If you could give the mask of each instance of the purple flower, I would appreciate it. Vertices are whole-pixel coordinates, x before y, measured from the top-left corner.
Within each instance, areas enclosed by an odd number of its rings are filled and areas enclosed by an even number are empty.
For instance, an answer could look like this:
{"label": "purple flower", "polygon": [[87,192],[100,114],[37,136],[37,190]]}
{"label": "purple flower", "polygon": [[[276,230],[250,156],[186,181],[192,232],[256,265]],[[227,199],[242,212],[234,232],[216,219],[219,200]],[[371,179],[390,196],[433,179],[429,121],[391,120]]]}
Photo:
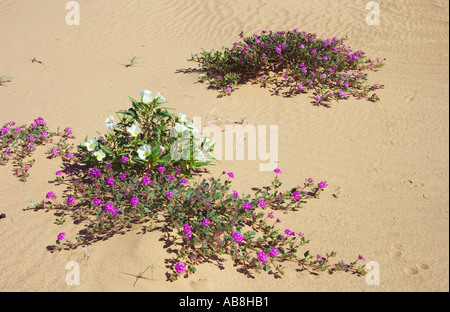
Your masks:
{"label": "purple flower", "polygon": [[30,142],[35,142],[35,137],[34,136],[30,136],[29,139]]}
{"label": "purple flower", "polygon": [[315,98],[316,101],[319,101],[323,98],[319,95],[317,95]]}
{"label": "purple flower", "polygon": [[18,133],[18,132],[22,132],[22,129],[18,127],[17,128],[16,127],[14,131]]}
{"label": "purple flower", "polygon": [[94,199],[93,201],[93,205],[98,206],[103,202],[99,199]]}
{"label": "purple flower", "polygon": [[121,158],[121,162],[124,163],[128,162],[129,160],[129,158],[125,156]]}
{"label": "purple flower", "polygon": [[45,125],[46,123],[42,117],[38,117],[38,118],[34,120],[35,123],[41,125]]}
{"label": "purple flower", "polygon": [[66,128],[66,132],[70,135],[73,134],[73,130],[69,128],[67,130]]}
{"label": "purple flower", "polygon": [[121,210],[119,209],[113,209],[111,212],[111,216],[114,217],[118,216],[118,215]]}
{"label": "purple flower", "polygon": [[359,254],[358,259],[364,261],[365,263],[365,259],[361,254],[360,256]]}
{"label": "purple flower", "polygon": [[257,203],[263,210],[265,207],[265,201],[261,199],[262,200],[258,200]]}
{"label": "purple flower", "polygon": [[239,244],[240,243],[243,241],[243,235],[241,233],[237,232],[232,232],[231,235],[233,237],[235,242]]}
{"label": "purple flower", "polygon": [[274,247],[269,250],[269,254],[271,257],[275,257],[277,256],[279,252],[277,248]]}
{"label": "purple flower", "polygon": [[275,49],[276,53],[280,54],[281,53],[281,49],[282,48],[278,47]]}
{"label": "purple flower", "polygon": [[128,176],[128,174],[127,173],[123,173],[118,176],[118,177],[123,180],[127,178]]}
{"label": "purple flower", "polygon": [[376,85],[376,88],[380,88],[381,87],[380,83],[377,82],[375,85]]}
{"label": "purple flower", "polygon": [[300,91],[302,91],[304,87],[303,86],[302,84],[297,84],[297,89]]}
{"label": "purple flower", "polygon": [[252,206],[250,202],[245,203],[242,207],[244,209],[249,210],[247,209],[252,209]]}
{"label": "purple flower", "polygon": [[46,196],[47,199],[54,199],[55,197],[55,196],[54,192],[51,191],[47,193]]}
{"label": "purple flower", "polygon": [[108,203],[104,205],[104,210],[105,212],[109,212],[113,211],[114,207],[113,204],[109,203]]}
{"label": "purple flower", "polygon": [[41,135],[42,138],[44,138],[48,136],[49,135],[45,132],[42,132]]}
{"label": "purple flower", "polygon": [[322,74],[321,77],[322,79],[326,79],[327,77],[327,75],[326,74]]}
{"label": "purple flower", "polygon": [[113,167],[114,166],[110,163],[107,163],[107,167],[108,169],[112,169]]}
{"label": "purple flower", "polygon": [[268,218],[273,219],[274,217],[273,211],[272,213],[271,211],[268,215]]}
{"label": "purple flower", "polygon": [[187,224],[184,224],[183,227],[183,231],[186,232],[190,232],[191,230],[191,226]]}
{"label": "purple flower", "polygon": [[327,187],[326,183],[323,181],[322,180],[319,184],[319,188],[324,189]]}
{"label": "purple flower", "polygon": [[2,127],[0,130],[2,136],[3,135],[10,130],[10,129],[6,127]]}
{"label": "purple flower", "polygon": [[293,192],[293,194],[292,194],[294,199],[297,200],[301,199],[300,198],[300,194],[297,192]]}
{"label": "purple flower", "polygon": [[209,226],[210,224],[210,220],[208,219],[204,219],[202,222],[203,225],[205,226]]}
{"label": "purple flower", "polygon": [[57,149],[52,149],[51,152],[51,154],[56,155],[57,155],[58,151]]}
{"label": "purple flower", "polygon": [[323,60],[327,61],[325,60],[328,60],[328,58],[329,57],[325,56],[324,55]]}
{"label": "purple flower", "polygon": [[273,171],[277,174],[281,174],[283,172],[278,168],[277,168]]}
{"label": "purple flower", "polygon": [[238,198],[239,196],[238,192],[234,190],[233,191],[233,196],[234,198]]}
{"label": "purple flower", "polygon": [[323,257],[319,254],[316,255],[316,256],[318,260],[321,260],[322,258]]}
{"label": "purple flower", "polygon": [[114,185],[114,178],[111,177],[107,179],[105,183],[106,185],[110,185],[110,186]]}
{"label": "purple flower", "polygon": [[67,205],[71,206],[72,205],[75,203],[75,198],[73,196],[69,196],[67,199]]}
{"label": "purple flower", "polygon": [[228,173],[229,178],[234,178],[234,174],[231,172]]}
{"label": "purple flower", "polygon": [[314,48],[311,52],[312,55],[315,55],[317,52],[316,48],[315,50]]}
{"label": "purple flower", "polygon": [[231,93],[232,91],[233,90],[229,87],[227,87],[226,90],[226,92]]}
{"label": "purple flower", "polygon": [[167,179],[175,179],[175,176],[173,175],[169,175],[168,174]]}
{"label": "purple flower", "polygon": [[139,199],[136,197],[132,197],[130,200],[130,204],[133,206],[135,206],[139,203]]}
{"label": "purple flower", "polygon": [[62,232],[58,234],[57,239],[59,241],[65,240],[64,239],[66,235],[66,233]]}
{"label": "purple flower", "polygon": [[167,198],[171,198],[174,194],[174,192],[170,190],[171,191],[167,191],[165,194],[165,195]]}
{"label": "purple flower", "polygon": [[193,238],[191,237],[193,236],[192,232],[186,232],[185,236],[186,238],[187,239]]}
{"label": "purple flower", "polygon": [[189,184],[189,180],[188,180],[184,178],[181,180],[182,185],[183,184],[187,184],[185,185]]}
{"label": "purple flower", "polygon": [[63,172],[59,170],[59,172],[58,170],[55,174],[58,176],[62,175]]}
{"label": "purple flower", "polygon": [[308,178],[304,180],[308,182],[310,183],[313,183],[315,181],[311,178]]}
{"label": "purple flower", "polygon": [[74,154],[69,152],[69,153],[66,154],[66,157],[69,159],[73,158]]}
{"label": "purple flower", "polygon": [[180,274],[184,272],[186,268],[185,266],[186,265],[180,262],[178,262],[175,266],[175,268],[176,272]]}
{"label": "purple flower", "polygon": [[267,261],[267,254],[264,252],[262,251],[258,253],[257,256],[260,261],[264,263],[265,262]]}
{"label": "purple flower", "polygon": [[144,176],[142,179],[142,181],[141,181],[143,185],[149,185],[151,182],[149,177],[148,176]]}
{"label": "purple flower", "polygon": [[291,230],[287,229],[285,229],[284,233],[289,236],[293,235],[293,232]]}

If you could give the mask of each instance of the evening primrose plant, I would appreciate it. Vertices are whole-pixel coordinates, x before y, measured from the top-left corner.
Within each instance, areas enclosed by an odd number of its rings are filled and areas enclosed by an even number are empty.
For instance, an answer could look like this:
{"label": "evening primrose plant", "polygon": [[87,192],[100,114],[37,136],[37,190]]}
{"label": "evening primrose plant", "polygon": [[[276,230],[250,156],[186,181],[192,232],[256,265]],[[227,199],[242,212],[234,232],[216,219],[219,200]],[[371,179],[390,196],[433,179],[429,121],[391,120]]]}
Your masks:
{"label": "evening primrose plant", "polygon": [[153,98],[152,92],[144,89],[140,94],[140,102],[130,98],[132,105],[128,110],[116,112],[117,122],[113,116],[106,117],[105,122],[106,134],[102,134],[97,138],[86,138],[83,144],[79,146],[80,150],[81,162],[89,165],[107,163],[132,172],[141,173],[161,165],[166,166],[170,164],[177,166],[184,172],[194,171],[210,163],[212,158],[210,153],[213,148],[213,144],[205,145],[200,132],[184,114],[175,115],[169,112],[170,108],[161,106],[168,101],[158,91]]}
{"label": "evening primrose plant", "polygon": [[295,29],[291,31],[265,31],[245,38],[242,32],[239,41],[221,51],[213,50],[209,52],[204,50],[199,54],[194,54],[187,60],[199,63],[200,69],[203,73],[200,77],[200,81],[206,81],[220,92],[220,96],[229,95],[241,85],[247,83],[256,83],[266,87],[272,88],[275,93],[285,90],[287,96],[304,93],[311,91],[314,102],[320,104],[347,99],[352,96],[361,99],[365,98],[374,102],[380,99],[375,92],[385,86],[379,83],[368,83],[368,76],[366,71],[375,71],[384,66],[383,60],[369,58],[364,51],[351,49],[345,42],[346,38],[319,39],[316,34]]}

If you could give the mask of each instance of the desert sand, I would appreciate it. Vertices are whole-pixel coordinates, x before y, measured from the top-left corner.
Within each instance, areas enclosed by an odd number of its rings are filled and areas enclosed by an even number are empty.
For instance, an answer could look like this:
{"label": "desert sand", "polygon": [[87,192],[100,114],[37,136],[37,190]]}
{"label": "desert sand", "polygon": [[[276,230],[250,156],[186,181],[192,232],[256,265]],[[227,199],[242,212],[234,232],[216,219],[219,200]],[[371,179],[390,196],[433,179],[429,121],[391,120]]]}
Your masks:
{"label": "desert sand", "polygon": [[[339,259],[353,261],[359,254],[379,264],[379,285],[368,285],[366,278],[344,273],[312,275],[290,263],[282,280],[264,273],[249,279],[226,260],[223,271],[213,264],[202,264],[194,275],[171,283],[166,280],[165,259],[170,256],[164,248],[158,232],[143,235],[139,229],[92,245],[85,249],[52,253],[47,250],[59,232],[65,232],[72,240],[80,227],[68,221],[62,225],[54,225],[55,215],[51,212],[25,210],[29,202],[41,201],[48,191],[63,192],[50,184],[61,162],[47,159],[42,146],[35,154],[36,163],[26,184],[13,177],[11,164],[0,167],[0,212],[7,215],[0,222],[0,291],[68,291],[125,291],[171,292],[186,291],[322,292],[329,291],[382,292],[449,291],[449,1],[380,1],[380,24],[369,26],[366,22],[366,1],[221,0],[145,1],[80,0],[80,25],[66,25],[66,1],[46,0],[0,0],[0,75],[15,77],[5,86],[0,87],[1,124],[12,120],[21,126],[42,115],[51,129],[72,126],[78,142],[104,131],[104,119],[115,112],[129,107],[129,97],[139,98],[139,90],[161,91],[175,111],[203,118],[204,125],[215,117],[206,118],[211,112],[233,121],[245,120],[253,125],[279,125],[279,162],[284,186],[295,186],[308,177],[327,181],[329,186],[319,199],[310,201],[299,211],[280,214],[281,225],[303,232],[311,241],[307,247],[313,254],[335,250]],[[204,84],[198,83],[198,73],[186,71],[198,65],[186,61],[192,53],[230,46],[243,30],[247,36],[262,30],[290,30],[295,28],[316,33],[321,38],[346,37],[351,48],[364,50],[370,57],[386,58],[386,66],[378,72],[369,72],[369,80],[386,85],[378,94],[381,100],[375,103],[354,99],[332,103],[330,108],[314,106],[307,94],[288,98],[274,95],[257,85],[244,85],[231,96],[220,98]],[[259,171],[259,160],[225,160],[208,168],[213,177],[224,170],[235,172],[234,189],[247,193],[272,181],[275,173]],[[80,285],[66,285],[66,263],[76,261],[80,266]],[[123,67],[133,55],[138,59],[134,67]],[[151,265],[141,280],[135,278]]]}

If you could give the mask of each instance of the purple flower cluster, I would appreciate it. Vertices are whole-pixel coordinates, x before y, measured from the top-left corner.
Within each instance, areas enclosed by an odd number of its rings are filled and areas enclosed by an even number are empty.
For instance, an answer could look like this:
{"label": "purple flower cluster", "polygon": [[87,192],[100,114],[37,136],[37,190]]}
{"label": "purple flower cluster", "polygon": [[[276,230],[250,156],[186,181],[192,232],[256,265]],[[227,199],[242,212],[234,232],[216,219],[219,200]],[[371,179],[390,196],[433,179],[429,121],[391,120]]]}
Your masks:
{"label": "purple flower cluster", "polygon": [[263,262],[263,263],[267,261],[267,254],[264,252],[262,251],[258,253],[257,256],[259,260],[259,261]]}
{"label": "purple flower cluster", "polygon": [[100,178],[102,174],[101,171],[94,168],[93,167],[90,171],[90,175],[91,175],[97,178]]}
{"label": "purple flower cluster", "polygon": [[175,269],[178,274],[179,274],[183,273],[186,269],[186,268],[185,264],[179,262],[175,265]]}
{"label": "purple flower cluster", "polygon": [[108,203],[104,205],[104,210],[106,213],[110,213],[112,217],[117,217],[118,215],[121,211],[120,209],[116,209],[112,203]]}
{"label": "purple flower cluster", "polygon": [[252,204],[250,202],[246,202],[242,207],[242,208],[247,210],[252,209]]}
{"label": "purple flower cluster", "polygon": [[234,239],[235,242],[239,244],[243,241],[243,235],[241,233],[237,232],[232,232],[231,235]]}

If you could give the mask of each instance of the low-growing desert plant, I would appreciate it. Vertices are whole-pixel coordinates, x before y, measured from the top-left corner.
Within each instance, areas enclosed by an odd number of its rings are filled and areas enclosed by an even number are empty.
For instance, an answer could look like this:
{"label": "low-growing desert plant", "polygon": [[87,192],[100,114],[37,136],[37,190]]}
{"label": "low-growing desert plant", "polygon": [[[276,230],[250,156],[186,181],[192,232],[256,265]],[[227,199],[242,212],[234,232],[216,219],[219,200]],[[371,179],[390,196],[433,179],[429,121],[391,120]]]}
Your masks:
{"label": "low-growing desert plant", "polygon": [[344,43],[345,39],[334,38],[330,39],[319,39],[316,34],[295,30],[289,31],[264,31],[245,38],[242,32],[239,41],[221,51],[205,51],[192,55],[188,61],[198,62],[203,73],[199,80],[208,82],[212,86],[219,90],[221,96],[231,94],[238,86],[248,82],[259,83],[265,87],[272,87],[277,94],[280,90],[286,90],[286,94],[291,95],[312,90],[314,102],[318,104],[324,104],[328,101],[346,99],[351,96],[361,99],[366,98],[371,101],[379,101],[379,96],[372,91],[385,87],[379,83],[367,84],[368,77],[364,70],[375,70],[384,66],[383,60],[369,58],[364,51],[352,49]]}
{"label": "low-growing desert plant", "polygon": [[17,126],[15,122],[11,121],[3,125],[0,131],[0,165],[5,165],[12,160],[15,175],[25,182],[29,175],[29,171],[35,162],[32,156],[38,146],[43,146],[48,144],[52,144],[47,153],[50,158],[60,157],[65,161],[69,161],[73,156],[72,149],[74,145],[67,140],[74,138],[72,128],[66,128],[61,132],[58,127],[56,132],[49,129],[46,122],[42,117],[37,117],[30,125],[25,125]]}
{"label": "low-growing desert plant", "polygon": [[0,86],[6,86],[6,84],[12,80],[12,77],[2,76],[0,76]]}
{"label": "low-growing desert plant", "polygon": [[211,152],[214,146],[209,139],[201,138],[201,133],[184,113],[177,116],[169,112],[169,108],[160,106],[167,101],[158,91],[154,98],[151,91],[143,90],[139,102],[130,97],[132,105],[129,109],[117,112],[115,116],[119,119],[116,124],[112,115],[105,120],[105,126],[108,130],[107,134],[102,134],[97,138],[86,139],[79,147],[80,162],[92,166],[114,166],[115,170],[120,170],[129,174],[139,174],[157,167],[171,165],[179,168],[188,175],[192,170],[197,170],[201,167],[210,164]]}

